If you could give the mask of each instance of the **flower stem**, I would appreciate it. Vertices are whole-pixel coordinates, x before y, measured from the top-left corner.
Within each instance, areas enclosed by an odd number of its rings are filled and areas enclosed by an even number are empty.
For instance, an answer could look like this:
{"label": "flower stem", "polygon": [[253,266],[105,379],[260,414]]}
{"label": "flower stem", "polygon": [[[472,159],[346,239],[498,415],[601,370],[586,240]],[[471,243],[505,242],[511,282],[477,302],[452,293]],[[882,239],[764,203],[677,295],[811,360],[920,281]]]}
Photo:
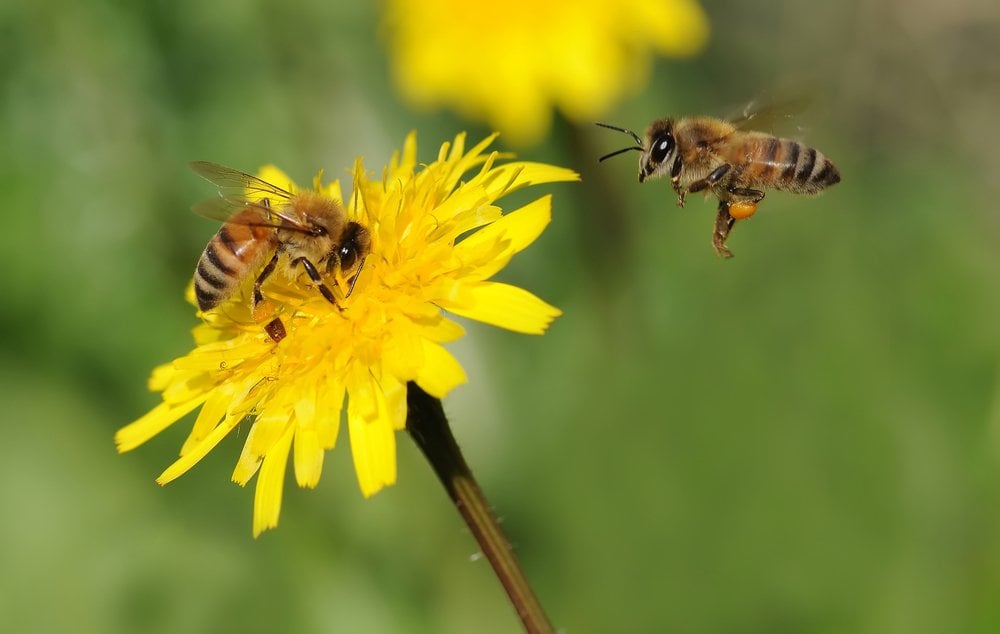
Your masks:
{"label": "flower stem", "polygon": [[440,400],[429,395],[414,383],[410,381],[407,394],[408,406],[407,430],[430,463],[482,549],[507,593],[528,634],[551,634],[554,630],[518,563],[511,546],[462,455],[448,424]]}

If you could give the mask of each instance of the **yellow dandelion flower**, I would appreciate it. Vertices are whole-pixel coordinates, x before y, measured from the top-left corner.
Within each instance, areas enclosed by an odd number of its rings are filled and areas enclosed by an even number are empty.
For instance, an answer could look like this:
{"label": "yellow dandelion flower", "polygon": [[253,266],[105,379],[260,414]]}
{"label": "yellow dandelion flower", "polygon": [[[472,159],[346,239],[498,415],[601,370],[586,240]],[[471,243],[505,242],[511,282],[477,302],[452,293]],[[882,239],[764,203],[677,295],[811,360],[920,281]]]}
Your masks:
{"label": "yellow dandelion flower", "polygon": [[[242,486],[257,474],[253,526],[254,536],[277,524],[287,463],[291,454],[296,481],[301,487],[315,487],[320,478],[325,452],[335,446],[346,398],[346,421],[360,492],[369,497],[396,480],[395,432],[406,426],[408,381],[439,399],[467,379],[461,366],[441,344],[460,338],[464,330],[443,311],[524,333],[541,334],[560,311],[521,288],[488,280],[537,238],[550,220],[550,196],[543,196],[505,215],[495,203],[501,196],[525,186],[578,179],[572,171],[536,162],[502,162],[503,156],[485,151],[496,135],[465,151],[463,134],[443,145],[435,162],[417,168],[415,135],[411,133],[378,180],[369,178],[359,158],[353,169],[353,194],[344,202],[337,181],[323,186],[318,175],[313,187],[343,204],[349,218],[369,229],[372,247],[351,294],[336,307],[326,300],[303,272],[269,276],[261,290],[276,307],[287,334],[276,342],[253,316],[251,301],[253,274],[235,296],[203,315],[205,321],[193,330],[196,347],[188,354],[154,370],[148,386],[162,394],[162,404],[115,434],[119,452],[136,448],[193,410],[201,408],[178,459],[156,479],[163,485],[188,471],[243,420],[251,424],[232,479]],[[260,171],[259,178],[297,192],[294,182],[273,166]],[[340,278],[327,280],[345,298],[346,282]]]}
{"label": "yellow dandelion flower", "polygon": [[602,0],[509,0],[505,2],[468,2],[464,0],[388,0],[384,21],[395,82],[405,97],[420,107],[451,105],[466,117],[485,121],[515,143],[526,144],[539,140],[549,127],[552,107],[558,108],[571,120],[588,123],[604,115],[620,97],[641,87],[648,76],[652,53],[675,56],[691,55],[702,49],[708,37],[708,19],[696,0],[628,0],[612,5]]}

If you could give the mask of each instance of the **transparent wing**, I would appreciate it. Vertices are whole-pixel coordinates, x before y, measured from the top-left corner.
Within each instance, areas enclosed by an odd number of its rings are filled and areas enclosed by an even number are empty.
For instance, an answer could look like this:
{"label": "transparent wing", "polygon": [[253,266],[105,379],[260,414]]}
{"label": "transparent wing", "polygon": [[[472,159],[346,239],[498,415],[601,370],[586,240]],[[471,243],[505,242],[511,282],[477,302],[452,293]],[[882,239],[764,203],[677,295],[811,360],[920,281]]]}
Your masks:
{"label": "transparent wing", "polygon": [[[201,216],[222,222],[235,222],[239,224],[261,225],[281,227],[285,221],[279,212],[263,204],[242,200],[218,196],[200,201],[191,206],[192,211]],[[247,209],[253,209],[260,212],[253,218],[249,213],[246,217],[234,218],[235,215]]]}
{"label": "transparent wing", "polygon": [[289,200],[294,196],[291,192],[246,173],[214,163],[205,161],[193,161],[188,164],[193,171],[218,187],[222,196],[242,197],[254,201],[264,198],[275,198]]}
{"label": "transparent wing", "polygon": [[194,212],[208,218],[225,222],[233,221],[234,215],[247,209],[255,209],[261,213],[235,220],[244,224],[307,229],[296,216],[288,213],[283,209],[284,204],[294,199],[294,194],[284,189],[243,172],[214,163],[203,161],[193,161],[188,164],[193,171],[215,185],[220,192],[217,197],[200,201],[191,207]]}
{"label": "transparent wing", "polygon": [[766,98],[755,99],[746,104],[737,112],[726,119],[739,129],[766,132],[774,132],[789,128],[793,119],[807,110],[813,101],[809,97],[799,96],[778,100],[770,100]]}

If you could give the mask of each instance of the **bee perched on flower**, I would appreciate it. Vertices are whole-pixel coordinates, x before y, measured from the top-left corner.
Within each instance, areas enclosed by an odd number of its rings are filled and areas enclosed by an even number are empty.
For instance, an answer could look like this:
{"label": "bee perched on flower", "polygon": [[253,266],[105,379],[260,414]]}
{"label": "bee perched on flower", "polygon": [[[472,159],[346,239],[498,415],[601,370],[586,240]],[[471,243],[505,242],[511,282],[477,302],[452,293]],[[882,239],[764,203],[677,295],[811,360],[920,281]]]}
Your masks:
{"label": "bee perched on flower", "polygon": [[[274,257],[259,256],[234,288],[221,292],[200,272],[202,323],[194,329],[195,349],[153,371],[149,388],[162,394],[162,404],[115,434],[119,452],[134,449],[197,408],[201,408],[179,458],[156,479],[163,485],[188,471],[243,420],[251,424],[232,479],[242,486],[257,475],[253,525],[254,536],[278,523],[286,465],[291,454],[297,484],[314,488],[320,479],[325,452],[336,445],[344,406],[350,443],[360,491],[368,497],[396,481],[395,432],[404,428],[407,417],[407,382],[440,399],[466,379],[462,366],[442,345],[463,335],[463,329],[443,311],[523,333],[541,334],[560,312],[527,291],[489,279],[539,236],[551,218],[551,198],[545,195],[505,215],[494,203],[507,193],[526,186],[577,179],[575,172],[545,164],[499,160],[499,154],[486,152],[494,135],[466,150],[464,134],[442,146],[436,160],[418,169],[415,135],[411,134],[378,179],[370,179],[359,158],[353,168],[353,192],[345,199],[337,182],[323,184],[317,176],[309,201],[317,195],[334,203],[339,225],[353,231],[356,252],[339,254],[338,264],[297,261],[281,275],[261,275],[283,248],[277,237],[272,242]],[[273,211],[273,218],[258,210],[246,233],[260,232],[260,239],[290,231],[288,239],[300,239],[305,216],[295,218],[260,191],[246,191],[242,197]],[[242,175],[248,187],[269,183],[293,199],[305,192],[276,167],[265,167],[256,176]],[[217,184],[242,173],[199,164]]]}

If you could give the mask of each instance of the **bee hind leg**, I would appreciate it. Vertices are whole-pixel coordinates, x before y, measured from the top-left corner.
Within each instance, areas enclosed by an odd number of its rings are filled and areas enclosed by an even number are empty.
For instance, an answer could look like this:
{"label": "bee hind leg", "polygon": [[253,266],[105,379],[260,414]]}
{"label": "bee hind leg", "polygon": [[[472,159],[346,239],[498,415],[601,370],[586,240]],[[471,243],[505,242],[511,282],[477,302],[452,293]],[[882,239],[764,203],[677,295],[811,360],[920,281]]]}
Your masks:
{"label": "bee hind leg", "polygon": [[730,205],[729,212],[732,217],[737,220],[742,220],[750,217],[755,214],[759,203],[765,196],[764,192],[748,188],[731,187],[726,190],[730,196],[736,198],[730,198]]}
{"label": "bee hind leg", "polygon": [[727,238],[736,221],[730,213],[730,203],[727,201],[720,201],[714,228],[712,243],[718,255],[726,259],[734,257],[726,245]]}
{"label": "bee hind leg", "polygon": [[[756,212],[757,204],[766,196],[763,191],[742,187],[733,186],[730,180],[730,185],[724,188],[727,195],[724,200],[721,195],[713,235],[713,245],[718,255],[727,259],[734,256],[725,244],[736,221],[748,218]],[[729,164],[724,164],[712,171],[706,178],[691,184],[688,191],[699,191],[707,187],[716,185],[730,170]]]}
{"label": "bee hind leg", "polygon": [[316,284],[317,288],[324,298],[339,309],[341,308],[333,293],[327,285],[313,263],[304,257],[299,257],[292,261],[292,266],[301,264],[312,281]]}
{"label": "bee hind leg", "polygon": [[277,264],[280,253],[280,251],[276,251],[275,253],[256,279],[254,283],[252,299],[253,304],[252,308],[254,317],[256,321],[261,321],[261,315],[263,311],[264,298],[261,289],[262,284],[273,272]]}
{"label": "bee hind leg", "polygon": [[730,195],[748,198],[750,202],[755,204],[764,199],[765,193],[762,191],[749,188],[733,187],[727,189]]}

